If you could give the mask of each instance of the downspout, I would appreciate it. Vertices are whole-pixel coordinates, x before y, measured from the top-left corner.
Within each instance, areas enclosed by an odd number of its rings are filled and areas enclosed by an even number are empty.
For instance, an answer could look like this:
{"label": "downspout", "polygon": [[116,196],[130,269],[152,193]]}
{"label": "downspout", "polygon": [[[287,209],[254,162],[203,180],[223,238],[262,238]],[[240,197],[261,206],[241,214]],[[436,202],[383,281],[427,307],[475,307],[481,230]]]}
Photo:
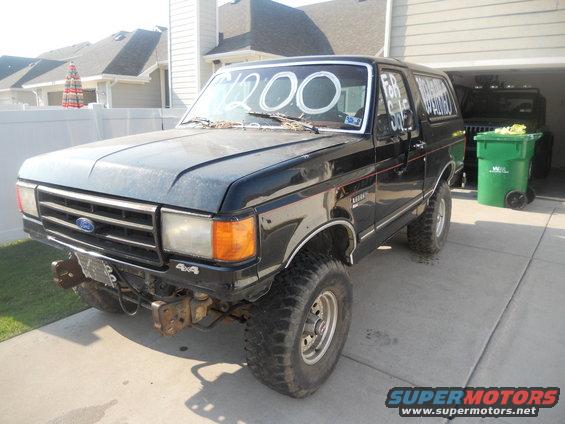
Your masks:
{"label": "downspout", "polygon": [[391,32],[392,24],[392,18],[393,0],[387,0],[386,6],[385,21],[385,32],[384,36],[383,57],[390,57]]}
{"label": "downspout", "polygon": [[112,108],[113,104],[112,95],[112,87],[117,84],[118,81],[117,78],[113,78],[115,79],[110,83],[107,82],[107,96],[106,94],[107,100],[107,106],[108,108]]}

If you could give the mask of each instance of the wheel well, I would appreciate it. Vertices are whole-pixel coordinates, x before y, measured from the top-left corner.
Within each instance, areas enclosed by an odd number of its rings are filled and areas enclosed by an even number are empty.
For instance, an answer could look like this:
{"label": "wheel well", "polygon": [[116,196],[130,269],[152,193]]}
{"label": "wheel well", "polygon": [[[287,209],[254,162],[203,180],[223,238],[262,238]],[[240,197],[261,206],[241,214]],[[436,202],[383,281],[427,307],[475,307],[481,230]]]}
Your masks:
{"label": "wheel well", "polygon": [[316,234],[295,253],[308,251],[323,254],[337,259],[347,264],[351,264],[350,254],[351,254],[354,248],[354,236],[348,228],[343,225],[335,225],[328,227]]}
{"label": "wheel well", "polygon": [[449,183],[450,178],[451,178],[453,171],[453,164],[449,164],[445,169],[439,179],[439,181],[445,181]]}

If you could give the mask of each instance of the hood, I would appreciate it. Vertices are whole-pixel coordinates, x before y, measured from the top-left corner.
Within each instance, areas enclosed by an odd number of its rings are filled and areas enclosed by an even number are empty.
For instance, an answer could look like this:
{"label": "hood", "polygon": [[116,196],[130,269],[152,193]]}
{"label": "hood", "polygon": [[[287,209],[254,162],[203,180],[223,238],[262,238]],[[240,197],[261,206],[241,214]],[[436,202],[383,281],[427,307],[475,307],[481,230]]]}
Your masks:
{"label": "hood", "polygon": [[281,162],[322,149],[347,142],[353,136],[341,133],[322,133],[318,134],[278,130],[240,129],[191,129],[169,130],[125,137],[87,144],[34,157],[25,161],[20,170],[19,178],[52,185],[213,213],[219,211],[223,198],[230,184],[242,177]]}

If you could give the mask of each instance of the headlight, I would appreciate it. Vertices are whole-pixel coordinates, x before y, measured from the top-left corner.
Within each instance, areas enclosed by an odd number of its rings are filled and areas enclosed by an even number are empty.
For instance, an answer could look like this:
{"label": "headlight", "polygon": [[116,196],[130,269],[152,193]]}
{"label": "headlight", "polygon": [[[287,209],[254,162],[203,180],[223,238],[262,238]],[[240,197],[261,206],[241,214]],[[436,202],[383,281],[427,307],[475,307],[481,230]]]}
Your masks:
{"label": "headlight", "polygon": [[37,217],[39,216],[37,206],[35,192],[37,185],[23,182],[16,182],[16,197],[19,210],[23,213]]}
{"label": "headlight", "polygon": [[163,246],[165,251],[218,260],[235,262],[251,258],[256,254],[256,239],[255,220],[252,216],[241,220],[234,220],[226,221],[214,220],[210,217],[197,215],[166,208],[162,208],[161,212],[162,234]]}

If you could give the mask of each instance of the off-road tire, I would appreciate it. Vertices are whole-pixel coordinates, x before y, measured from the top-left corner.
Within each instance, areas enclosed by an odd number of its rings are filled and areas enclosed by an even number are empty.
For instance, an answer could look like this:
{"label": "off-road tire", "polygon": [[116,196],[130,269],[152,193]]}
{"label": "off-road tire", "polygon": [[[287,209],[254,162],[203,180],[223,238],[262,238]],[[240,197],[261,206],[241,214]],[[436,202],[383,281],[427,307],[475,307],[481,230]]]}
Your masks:
{"label": "off-road tire", "polygon": [[122,313],[123,311],[119,303],[118,298],[100,288],[100,284],[92,280],[88,280],[73,288],[74,292],[88,305],[104,312],[117,313]]}
{"label": "off-road tire", "polygon": [[[452,205],[451,194],[447,182],[441,181],[436,190],[429,200],[425,210],[418,218],[407,226],[408,244],[411,249],[420,253],[427,254],[433,254],[439,252],[444,246],[449,231]],[[445,203],[445,212],[443,229],[439,235],[437,233],[439,205],[440,205],[442,198]]]}
{"label": "off-road tire", "polygon": [[[269,387],[283,394],[297,398],[304,398],[315,392],[332,372],[337,363],[346,340],[351,319],[352,290],[346,266],[341,262],[328,256],[311,252],[297,255],[290,267],[277,276],[270,291],[252,306],[250,318],[247,322],[245,333],[245,347],[248,367],[256,378]],[[314,364],[308,365],[302,357],[302,334],[305,322],[312,305],[321,293],[329,290],[334,294],[338,305],[338,316],[335,331],[325,354]]]}

